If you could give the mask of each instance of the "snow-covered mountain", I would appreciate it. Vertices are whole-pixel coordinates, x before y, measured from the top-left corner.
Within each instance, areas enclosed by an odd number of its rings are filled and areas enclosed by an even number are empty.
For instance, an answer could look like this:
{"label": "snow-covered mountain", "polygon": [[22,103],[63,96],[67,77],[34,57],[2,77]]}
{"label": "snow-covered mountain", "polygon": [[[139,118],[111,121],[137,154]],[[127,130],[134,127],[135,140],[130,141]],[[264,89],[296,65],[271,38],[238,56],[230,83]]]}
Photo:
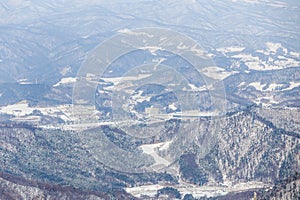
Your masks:
{"label": "snow-covered mountain", "polygon": [[[2,0],[0,4],[0,185],[0,199],[28,199],[39,198],[62,199],[162,199],[166,198],[197,199],[251,199],[256,194],[258,199],[299,199],[300,121],[299,115],[300,97],[300,24],[299,19],[300,3],[293,0],[195,0],[173,1],[88,0],[84,1],[74,0]],[[149,45],[122,55],[109,63],[101,76],[96,75],[97,67],[81,76],[80,72],[85,66],[87,58],[93,58],[93,50],[117,35],[141,37],[133,29],[150,27],[159,28],[182,34],[198,44],[202,51],[191,46],[191,51],[198,55],[209,57],[210,62],[196,63],[202,66],[196,69],[188,60],[173,52],[169,52],[159,46],[169,41],[162,37],[157,38],[160,43],[156,46]],[[87,87],[78,89],[84,95],[90,86],[97,85],[92,100],[95,106],[81,106],[74,111],[76,88],[81,81],[85,81]],[[112,47],[98,57],[105,57],[119,46],[112,42]],[[176,50],[188,48],[179,42]],[[217,110],[219,104],[224,104],[224,111]]]}

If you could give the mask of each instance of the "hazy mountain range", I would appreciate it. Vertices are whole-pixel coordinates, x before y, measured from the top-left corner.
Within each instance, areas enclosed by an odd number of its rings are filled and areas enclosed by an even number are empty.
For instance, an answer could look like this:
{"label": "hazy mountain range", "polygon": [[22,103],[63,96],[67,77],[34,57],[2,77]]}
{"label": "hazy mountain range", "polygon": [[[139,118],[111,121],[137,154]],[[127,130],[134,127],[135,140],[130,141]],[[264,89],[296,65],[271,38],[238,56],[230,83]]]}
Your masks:
{"label": "hazy mountain range", "polygon": [[[300,3],[293,0],[233,0],[135,1],[119,0],[109,1],[95,0],[79,1],[63,0],[59,1],[19,0],[5,0],[0,3],[0,199],[252,199],[255,191],[258,199],[296,199],[300,197],[300,120],[299,116],[300,96]],[[201,76],[197,76],[188,62],[174,53],[161,50],[157,47],[137,50],[121,56],[112,62],[102,77],[95,77],[91,74],[85,78],[88,84],[98,83],[95,93],[95,108],[81,106],[77,111],[80,116],[79,122],[75,120],[72,104],[74,100],[73,91],[81,77],[76,76],[94,48],[118,34],[129,34],[131,30],[148,27],[167,29],[186,35],[198,43],[215,65],[201,68]],[[215,111],[211,98],[213,86],[206,84],[205,80],[217,80],[224,88],[220,89],[225,95],[215,95],[215,101],[224,103],[225,111],[220,114]],[[135,69],[148,63],[158,63],[172,68],[160,68],[154,75],[154,70],[144,68],[136,73]],[[167,80],[170,71],[174,71],[189,78],[186,85],[182,79]],[[197,109],[182,113],[183,108],[195,108],[190,102],[197,102]],[[178,96],[193,95],[197,100],[186,98],[181,102]],[[158,76],[165,73],[167,77],[164,83]],[[149,137],[137,137],[142,133]],[[177,88],[176,93],[168,88]],[[127,169],[140,169],[133,172]]]}

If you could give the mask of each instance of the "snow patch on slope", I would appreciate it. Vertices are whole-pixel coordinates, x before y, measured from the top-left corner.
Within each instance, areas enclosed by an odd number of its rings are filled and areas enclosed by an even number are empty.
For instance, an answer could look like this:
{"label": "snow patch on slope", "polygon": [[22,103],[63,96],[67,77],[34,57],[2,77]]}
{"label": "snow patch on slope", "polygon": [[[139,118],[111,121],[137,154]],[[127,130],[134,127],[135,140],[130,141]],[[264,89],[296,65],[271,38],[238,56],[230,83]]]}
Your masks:
{"label": "snow patch on slope", "polygon": [[62,78],[59,82],[52,86],[55,87],[59,87],[57,86],[68,84],[72,84],[76,82],[77,78],[75,77],[64,77],[66,78]]}
{"label": "snow patch on slope", "polygon": [[201,70],[202,73],[207,76],[214,79],[218,80],[222,80],[233,74],[238,73],[236,72],[230,72],[225,70],[225,69],[215,66],[210,66],[212,67],[206,67]]}
{"label": "snow patch on slope", "polygon": [[155,162],[156,163],[152,166],[162,165],[167,166],[171,164],[171,162],[165,159],[159,155],[157,151],[158,149],[163,147],[163,149],[167,148],[169,144],[170,143],[158,143],[154,144],[148,144],[142,145],[140,146],[145,154],[152,156]]}
{"label": "snow patch on slope", "polygon": [[13,115],[16,116],[23,116],[31,114],[35,109],[36,108],[29,107],[29,106],[27,101],[21,101],[21,102],[11,105],[10,105],[3,107],[0,108],[0,113]]}

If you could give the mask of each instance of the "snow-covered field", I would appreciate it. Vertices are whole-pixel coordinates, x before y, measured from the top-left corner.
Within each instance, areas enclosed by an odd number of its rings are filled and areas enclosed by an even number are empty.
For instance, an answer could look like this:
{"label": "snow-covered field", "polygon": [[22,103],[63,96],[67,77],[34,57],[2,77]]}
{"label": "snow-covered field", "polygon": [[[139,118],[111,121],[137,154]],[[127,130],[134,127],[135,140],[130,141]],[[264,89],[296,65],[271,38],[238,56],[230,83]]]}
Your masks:
{"label": "snow-covered field", "polygon": [[[118,85],[128,81],[134,81],[146,78],[152,75],[150,74],[140,74],[136,76],[135,76],[113,77],[115,78],[98,78],[104,80],[105,82],[112,83],[115,85],[113,86],[109,86],[112,88]],[[76,77],[64,77],[58,82],[54,85],[52,86],[57,87],[63,85],[76,83],[77,79]],[[87,81],[95,83],[101,83],[97,81],[95,75],[91,74],[88,74],[86,78]],[[118,86],[117,88],[119,88]]]}
{"label": "snow-covered field", "polygon": [[29,107],[27,101],[22,101],[20,102],[12,105],[8,105],[4,107],[1,107],[0,109],[0,113],[5,114],[7,114],[17,116],[19,117],[31,114],[35,109],[36,108]]}
{"label": "snow-covered field", "polygon": [[36,115],[34,115],[33,111],[38,111],[42,114],[46,116],[57,117],[65,121],[65,122],[72,121],[71,114],[72,116],[72,105],[69,104],[50,107],[31,107],[29,106],[27,101],[24,100],[15,104],[9,105],[2,107],[0,107],[0,114],[8,114],[14,116],[16,121],[29,121],[27,122],[38,121],[39,118],[40,120],[40,116]]}
{"label": "snow-covered field", "polygon": [[264,61],[260,59],[260,58],[251,54],[241,53],[243,54],[240,54],[232,56],[234,58],[239,59],[244,62],[247,67],[252,70],[262,71],[273,70],[277,70],[286,68],[291,67],[298,67],[300,66],[300,62],[294,59],[290,58],[283,58],[275,60],[275,61],[271,58],[270,57],[268,61]]}
{"label": "snow-covered field", "polygon": [[289,84],[291,85],[287,88],[286,88],[282,90],[291,90],[295,88],[300,86],[300,82],[290,82]]}
{"label": "snow-covered field", "polygon": [[228,77],[229,76],[234,74],[238,72],[230,72],[225,70],[225,69],[215,66],[210,66],[212,67],[207,67],[202,69],[201,72],[205,75],[211,78],[218,80],[222,80]]}
{"label": "snow-covered field", "polygon": [[232,46],[231,47],[227,47],[219,48],[215,49],[218,51],[227,54],[225,53],[236,52],[241,52],[245,49],[244,47]]}
{"label": "snow-covered field", "polygon": [[269,106],[281,103],[280,99],[276,98],[276,94],[282,92],[291,90],[297,87],[300,87],[300,82],[289,82],[282,84],[284,83],[263,83],[259,82],[255,82],[247,83],[247,84],[244,82],[240,83],[238,87],[242,90],[246,89],[249,87],[253,87],[258,91],[262,92],[263,93],[255,97],[251,100],[257,104],[261,104],[265,106]]}
{"label": "snow-covered field", "polygon": [[[186,194],[192,194],[194,198],[207,197],[213,197],[225,195],[231,192],[238,192],[245,191],[253,189],[257,189],[270,187],[271,186],[266,184],[262,182],[249,181],[251,182],[239,183],[234,185],[228,186],[200,186],[189,184],[184,182],[180,182],[180,184],[170,186],[178,190],[181,194],[183,196]],[[138,198],[144,195],[146,195],[150,197],[155,197],[156,193],[157,195],[157,190],[161,189],[161,188],[169,186],[170,185],[155,184],[153,185],[147,185],[129,188],[124,189],[129,193]]]}
{"label": "snow-covered field", "polygon": [[252,82],[247,85],[246,86],[244,82],[239,85],[240,88],[244,88],[249,86],[253,86],[256,90],[261,91],[271,92],[272,91],[286,91],[291,90],[295,88],[300,86],[300,82],[291,82],[287,83],[289,86],[285,88],[284,89],[285,84],[271,83],[270,84],[257,82]]}
{"label": "snow-covered field", "polygon": [[56,87],[62,85],[68,84],[72,84],[76,82],[77,78],[76,80],[76,77],[64,77],[66,78],[62,78],[59,82],[52,86]]}
{"label": "snow-covered field", "polygon": [[105,78],[100,78],[106,82],[110,82],[115,84],[113,85],[117,85],[123,82],[128,81],[134,81],[143,79],[151,76],[151,74],[140,74],[136,76],[127,76],[121,77]]}
{"label": "snow-covered field", "polygon": [[167,166],[171,164],[171,162],[158,155],[158,154],[157,150],[160,149],[160,150],[168,148],[168,144],[169,146],[170,142],[163,142],[165,143],[148,144],[139,146],[142,148],[143,152],[144,153],[149,155],[152,156],[155,162],[156,163],[152,165],[155,166],[160,165]]}
{"label": "snow-covered field", "polygon": [[[248,53],[244,51],[245,49],[241,47],[227,47],[219,48],[216,50],[229,56],[229,57],[242,62],[251,70],[262,71],[274,70],[278,70],[291,67],[299,67],[300,65],[299,58],[300,52],[296,52],[290,51],[286,48],[280,43],[265,42],[265,48],[263,49],[256,50],[256,52],[267,56],[267,60],[261,58],[252,54],[253,53]],[[234,55],[227,54],[229,53]]]}

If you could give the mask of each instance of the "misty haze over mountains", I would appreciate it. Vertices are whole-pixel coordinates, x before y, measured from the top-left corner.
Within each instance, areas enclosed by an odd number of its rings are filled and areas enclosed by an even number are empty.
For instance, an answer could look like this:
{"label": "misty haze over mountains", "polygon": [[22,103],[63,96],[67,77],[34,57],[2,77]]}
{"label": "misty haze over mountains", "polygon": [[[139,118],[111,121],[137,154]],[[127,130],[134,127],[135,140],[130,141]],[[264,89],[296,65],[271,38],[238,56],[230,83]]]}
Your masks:
{"label": "misty haze over mountains", "polygon": [[[0,4],[0,185],[0,199],[226,199],[252,199],[255,191],[258,199],[296,199],[300,197],[300,120],[299,116],[300,96],[300,2],[293,0],[232,0],[136,1],[118,0],[110,1],[92,0],[82,1],[74,0],[50,1],[28,0],[2,0]],[[149,46],[121,55],[108,66],[100,77],[88,71],[83,78],[79,72],[85,67],[85,61],[93,57],[94,49],[108,43],[116,36],[143,38],[143,33],[137,29],[150,28],[173,31],[184,35],[197,43],[212,63],[200,63],[201,68],[196,69],[188,60],[173,52],[166,51],[159,46]],[[94,107],[82,105],[73,111],[75,89],[83,79],[87,86],[95,84]],[[178,41],[174,49],[185,49],[184,42]],[[218,112],[216,103],[224,103],[224,110]],[[169,41],[161,36],[158,40]],[[189,95],[194,98],[180,99]],[[105,55],[96,55],[100,60]],[[218,83],[219,88],[209,83]],[[130,172],[131,167],[139,170]],[[77,90],[84,92],[87,88]]]}

